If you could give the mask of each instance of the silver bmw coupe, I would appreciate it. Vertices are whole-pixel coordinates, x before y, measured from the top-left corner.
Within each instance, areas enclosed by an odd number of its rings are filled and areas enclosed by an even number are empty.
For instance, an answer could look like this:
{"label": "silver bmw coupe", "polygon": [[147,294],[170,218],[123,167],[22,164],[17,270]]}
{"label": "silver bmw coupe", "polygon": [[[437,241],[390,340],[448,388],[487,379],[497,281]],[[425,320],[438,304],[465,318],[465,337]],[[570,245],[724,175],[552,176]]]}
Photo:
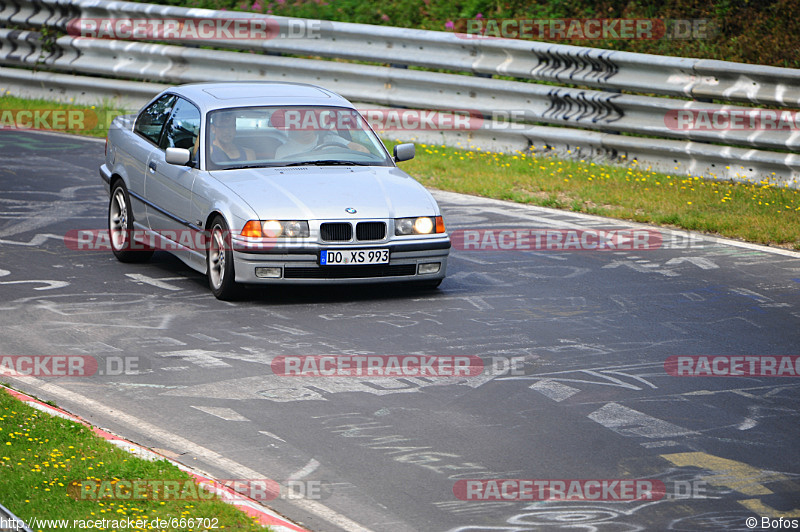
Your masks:
{"label": "silver bmw coupe", "polygon": [[392,156],[352,103],[331,91],[312,85],[270,82],[194,83],[171,88],[158,95],[136,115],[117,116],[108,132],[105,160],[99,171],[110,197],[108,216],[111,247],[115,256],[124,262],[149,260],[155,250],[168,250],[194,269],[208,275],[210,288],[218,299],[230,299],[247,283],[294,283],[303,284],[409,282],[436,288],[445,276],[450,242],[438,205],[429,192],[395,164],[415,157],[414,144],[396,145]]}

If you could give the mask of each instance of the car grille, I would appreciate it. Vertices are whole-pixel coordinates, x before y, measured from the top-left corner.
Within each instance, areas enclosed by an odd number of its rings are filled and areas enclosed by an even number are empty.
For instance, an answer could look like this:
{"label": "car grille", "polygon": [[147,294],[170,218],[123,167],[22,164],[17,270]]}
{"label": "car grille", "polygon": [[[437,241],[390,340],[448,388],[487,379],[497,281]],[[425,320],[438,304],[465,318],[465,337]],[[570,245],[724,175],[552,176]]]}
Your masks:
{"label": "car grille", "polygon": [[320,229],[321,239],[324,241],[350,241],[352,238],[352,227],[350,223],[342,222],[344,223],[325,223],[321,224]]}
{"label": "car grille", "polygon": [[359,222],[356,227],[356,233],[358,241],[381,240],[385,239],[386,232],[386,222]]}
{"label": "car grille", "polygon": [[402,265],[347,266],[313,267],[286,267],[284,273],[284,278],[289,279],[333,279],[356,278],[386,277],[405,276],[413,276],[416,272],[416,264],[404,264]]}

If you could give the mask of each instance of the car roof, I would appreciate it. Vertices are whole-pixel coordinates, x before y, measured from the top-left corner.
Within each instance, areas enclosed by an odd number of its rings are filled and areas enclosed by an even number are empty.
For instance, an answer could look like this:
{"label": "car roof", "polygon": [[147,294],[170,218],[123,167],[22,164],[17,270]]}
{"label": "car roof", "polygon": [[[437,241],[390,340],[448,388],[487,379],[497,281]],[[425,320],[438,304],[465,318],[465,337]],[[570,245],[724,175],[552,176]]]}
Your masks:
{"label": "car roof", "polygon": [[283,106],[304,105],[321,105],[354,108],[350,102],[336,93],[315,85],[295,83],[276,82],[243,81],[241,82],[195,83],[172,87],[167,92],[182,96],[198,105],[203,113],[219,109],[238,107],[279,105]]}

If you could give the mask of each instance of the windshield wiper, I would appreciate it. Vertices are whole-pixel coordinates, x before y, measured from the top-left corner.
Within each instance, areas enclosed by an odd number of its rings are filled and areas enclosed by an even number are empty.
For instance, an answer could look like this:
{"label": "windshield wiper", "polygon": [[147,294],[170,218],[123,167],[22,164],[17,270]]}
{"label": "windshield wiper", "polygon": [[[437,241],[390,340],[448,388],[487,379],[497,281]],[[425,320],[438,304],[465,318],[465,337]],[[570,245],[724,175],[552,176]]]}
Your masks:
{"label": "windshield wiper", "polygon": [[333,160],[319,160],[317,161],[311,161],[299,162],[284,164],[283,166],[289,167],[292,166],[301,166],[314,165],[321,166],[334,165],[357,166],[369,166],[369,163],[363,163],[351,161]]}
{"label": "windshield wiper", "polygon": [[258,163],[256,164],[245,164],[229,166],[224,168],[225,170],[240,169],[265,168],[269,168],[277,166],[271,163]]}

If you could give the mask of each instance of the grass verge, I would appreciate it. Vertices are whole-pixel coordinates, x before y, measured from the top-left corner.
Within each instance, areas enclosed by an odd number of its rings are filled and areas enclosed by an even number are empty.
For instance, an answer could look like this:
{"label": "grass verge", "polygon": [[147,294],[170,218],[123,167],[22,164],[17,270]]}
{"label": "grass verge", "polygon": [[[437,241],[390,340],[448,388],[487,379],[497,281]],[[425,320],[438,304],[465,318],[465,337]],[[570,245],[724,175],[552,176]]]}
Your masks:
{"label": "grass verge", "polygon": [[401,164],[402,168],[428,187],[487,197],[696,231],[763,244],[800,250],[800,190],[775,187],[766,182],[756,183],[740,183],[710,180],[688,175],[677,166],[674,174],[657,173],[637,165],[621,166],[602,165],[584,161],[563,160],[532,152],[507,154],[478,150],[455,149],[439,145],[417,144],[417,158]]}
{"label": "grass verge", "polygon": [[[193,478],[167,461],[150,461],[138,458],[95,435],[89,427],[39,411],[13,397],[4,388],[0,389],[0,502],[36,531],[84,529],[76,521],[97,521],[105,519],[108,526],[93,527],[98,529],[187,531],[208,529],[215,523],[220,530],[264,532],[264,528],[238,509],[196,489],[192,491]],[[108,481],[108,485],[117,485],[119,480],[169,480],[183,487],[176,498],[164,492],[150,491],[146,497],[135,497],[130,493],[103,498],[100,494],[111,494],[111,490],[105,490],[102,482],[94,493],[82,487],[101,481]],[[120,522],[126,518],[152,523],[154,519],[165,520],[178,519],[174,524],[164,528],[113,526],[113,520]],[[67,520],[68,526],[35,526],[32,519]],[[158,486],[158,482],[150,482],[150,486]],[[183,518],[187,526],[180,526]],[[196,526],[201,519],[204,526]]]}
{"label": "grass verge", "polygon": [[[696,231],[768,245],[800,250],[800,190],[775,187],[768,183],[742,183],[708,180],[688,175],[677,166],[674,174],[657,173],[634,164],[625,167],[570,160],[562,160],[530,151],[504,154],[476,149],[460,149],[436,145],[417,144],[417,158],[400,164],[402,168],[428,187],[475,195]],[[103,118],[93,128],[65,130],[72,133],[103,137],[112,118],[121,111],[105,103],[97,106],[79,107],[39,100],[27,100],[0,95],[0,119],[10,109],[67,109],[90,110]],[[390,149],[396,143],[386,142]]]}
{"label": "grass verge", "polygon": [[[9,128],[44,130],[104,138],[114,117],[126,112],[108,102],[104,102],[94,105],[83,106],[40,99],[27,99],[4,94],[0,86],[0,129]],[[26,111],[37,111],[34,113],[26,113]]]}

